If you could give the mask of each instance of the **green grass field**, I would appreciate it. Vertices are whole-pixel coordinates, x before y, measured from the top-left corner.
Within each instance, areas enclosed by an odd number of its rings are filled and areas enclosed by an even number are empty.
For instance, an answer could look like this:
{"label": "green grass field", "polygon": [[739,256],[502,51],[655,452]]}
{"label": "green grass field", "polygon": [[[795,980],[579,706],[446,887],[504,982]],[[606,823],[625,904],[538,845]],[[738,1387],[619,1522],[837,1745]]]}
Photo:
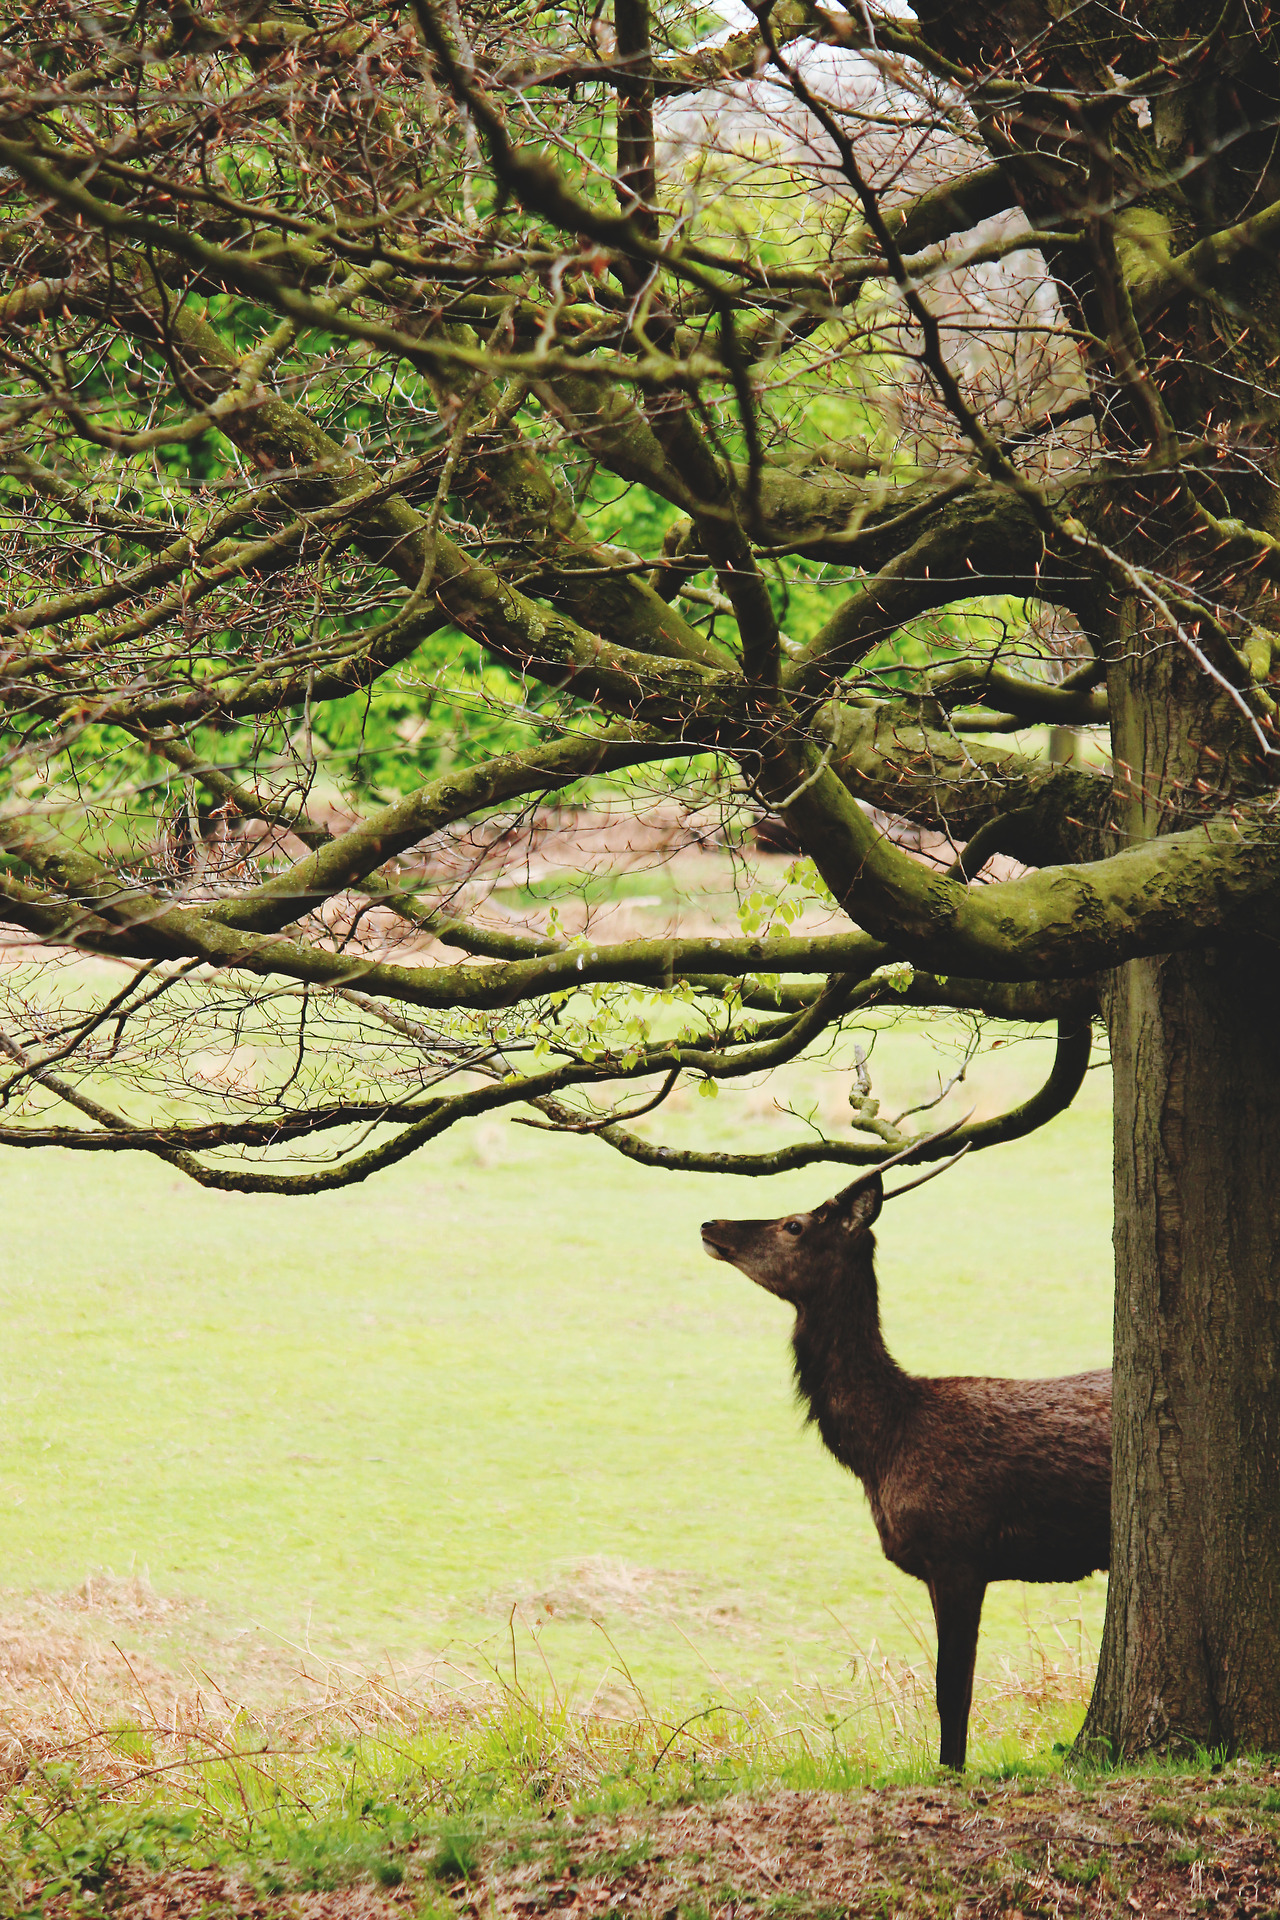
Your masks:
{"label": "green grass field", "polygon": [[[277,1684],[293,1644],[345,1663],[511,1671],[513,1623],[522,1675],[585,1697],[626,1688],[622,1663],[647,1696],[665,1703],[846,1682],[854,1652],[878,1648],[927,1665],[926,1594],[882,1560],[860,1489],[823,1452],[791,1397],[788,1310],[700,1252],[697,1223],[711,1214],[771,1214],[815,1201],[842,1181],[826,1168],[767,1182],[668,1176],[631,1166],[601,1146],[488,1123],[359,1188],[304,1202],[209,1194],[141,1158],[7,1153],[0,1161],[6,1229],[1,1259],[5,1340],[0,1536],[9,1602],[70,1591],[91,1575],[142,1576],[174,1606],[132,1636],[175,1665],[190,1657],[247,1689]],[[1073,1109],[1031,1140],[977,1156],[884,1215],[879,1264],[888,1341],[916,1371],[1036,1375],[1107,1363],[1111,1288],[1108,1087],[1098,1071]],[[980,1656],[979,1691],[1036,1636],[1097,1637],[1104,1583],[991,1593]],[[760,1147],[783,1135],[758,1095],[685,1102],[666,1135]],[[1045,1041],[983,1058],[969,1084],[985,1112],[1033,1086],[1049,1062]],[[919,1036],[885,1034],[876,1053],[877,1092],[927,1089],[935,1062]]]}

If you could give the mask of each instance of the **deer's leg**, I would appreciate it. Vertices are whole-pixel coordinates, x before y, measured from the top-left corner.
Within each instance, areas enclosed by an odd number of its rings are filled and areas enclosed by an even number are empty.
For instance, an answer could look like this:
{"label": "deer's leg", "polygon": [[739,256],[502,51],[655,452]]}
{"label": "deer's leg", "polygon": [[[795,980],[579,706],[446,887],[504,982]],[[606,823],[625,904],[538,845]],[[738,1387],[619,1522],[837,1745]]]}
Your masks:
{"label": "deer's leg", "polygon": [[967,1569],[941,1573],[928,1582],[937,1631],[936,1699],[941,1723],[940,1765],[958,1770],[964,1768],[978,1634],[986,1583]]}

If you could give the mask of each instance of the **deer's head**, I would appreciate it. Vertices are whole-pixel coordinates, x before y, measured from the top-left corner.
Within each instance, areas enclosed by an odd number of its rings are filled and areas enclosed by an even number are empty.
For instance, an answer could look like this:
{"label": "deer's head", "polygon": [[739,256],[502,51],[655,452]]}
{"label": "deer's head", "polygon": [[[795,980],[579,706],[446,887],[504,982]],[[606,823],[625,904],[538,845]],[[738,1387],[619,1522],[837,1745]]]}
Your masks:
{"label": "deer's head", "polygon": [[714,1220],[702,1224],[702,1244],[711,1257],[733,1264],[763,1288],[798,1307],[814,1289],[845,1268],[852,1254],[872,1251],[871,1229],[885,1197],[878,1169],[810,1212],[788,1214],[773,1220]]}
{"label": "deer's head", "polygon": [[885,1200],[894,1198],[939,1175],[963,1156],[967,1146],[921,1176],[886,1194],[882,1180],[885,1169],[926,1150],[955,1131],[960,1123],[904,1148],[810,1212],[791,1213],[772,1220],[715,1220],[704,1223],[701,1230],[704,1249],[714,1258],[733,1264],[762,1287],[798,1307],[815,1291],[840,1273],[869,1259],[875,1245],[871,1230]]}

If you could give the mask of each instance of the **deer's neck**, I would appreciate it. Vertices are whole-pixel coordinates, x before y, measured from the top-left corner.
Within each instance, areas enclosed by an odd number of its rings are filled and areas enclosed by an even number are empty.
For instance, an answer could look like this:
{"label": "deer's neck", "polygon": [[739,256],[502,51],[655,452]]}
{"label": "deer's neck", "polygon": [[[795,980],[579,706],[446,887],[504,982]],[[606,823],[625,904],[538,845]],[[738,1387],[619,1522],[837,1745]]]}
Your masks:
{"label": "deer's neck", "polygon": [[793,1341],[798,1390],[829,1451],[873,1490],[893,1457],[903,1425],[915,1403],[914,1383],[887,1351],[881,1329],[874,1271],[869,1260],[857,1273],[834,1276],[830,1286],[805,1302],[798,1312]]}

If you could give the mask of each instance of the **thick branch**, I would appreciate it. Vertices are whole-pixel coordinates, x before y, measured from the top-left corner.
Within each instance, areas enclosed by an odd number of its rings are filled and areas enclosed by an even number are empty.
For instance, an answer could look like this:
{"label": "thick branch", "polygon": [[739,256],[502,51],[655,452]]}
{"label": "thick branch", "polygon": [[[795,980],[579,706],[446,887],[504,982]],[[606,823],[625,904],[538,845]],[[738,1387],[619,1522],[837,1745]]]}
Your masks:
{"label": "thick branch", "polygon": [[[995,488],[985,488],[960,495],[942,504],[905,551],[898,550],[840,606],[800,656],[784,669],[784,686],[814,691],[861,659],[909,619],[931,609],[982,594],[1013,594],[1077,608],[1087,603],[1093,584],[1079,569],[1051,559],[1029,509],[1011,493]],[[826,558],[835,557],[828,544],[809,541],[792,549]]]}
{"label": "thick branch", "polygon": [[1012,716],[1021,724],[1044,723],[1059,726],[1085,726],[1106,725],[1110,713],[1105,688],[1080,689],[1030,680],[993,663],[988,666],[961,664],[928,675],[922,691],[946,709],[977,704]]}
{"label": "thick branch", "polygon": [[1017,813],[1020,823],[1019,858],[1031,866],[1095,857],[1110,849],[1105,832],[1111,805],[1111,782],[1105,775],[1078,768],[1065,768],[977,740],[965,740],[923,719],[918,701],[861,706],[831,702],[816,715],[814,732],[833,747],[832,768],[855,796],[883,812],[948,832],[957,840],[967,840],[994,818]]}
{"label": "thick branch", "polygon": [[1204,946],[1237,927],[1269,932],[1280,923],[1280,843],[1266,819],[1220,818],[1183,833],[1167,835],[1087,865],[1047,867],[1031,875],[973,888],[927,869],[887,841],[813,749],[800,767],[779,762],[760,783],[776,804],[789,806],[788,822],[816,861],[829,887],[854,920],[922,966],[998,979],[1068,978],[1118,965],[1131,958]]}
{"label": "thick branch", "polygon": [[293,864],[286,872],[211,912],[223,925],[246,932],[276,932],[363,878],[415,843],[468,816],[516,797],[559,789],[595,774],[614,771],[671,755],[669,744],[621,727],[613,735],[574,737],[524,753],[499,756],[447,777],[382,810]]}
{"label": "thick branch", "polygon": [[[599,1128],[599,1137],[626,1157],[645,1165],[671,1171],[733,1174],[752,1177],[768,1176],[821,1162],[870,1167],[885,1159],[883,1146],[827,1140],[799,1143],[764,1153],[742,1154],[681,1149],[652,1144],[620,1126]],[[1003,1144],[1035,1131],[1068,1107],[1082,1085],[1091,1057],[1091,1029],[1088,1021],[1076,1018],[1060,1020],[1053,1068],[1044,1085],[1025,1103],[1001,1116],[960,1129],[943,1140],[922,1145],[914,1158],[923,1161],[943,1159],[965,1147],[976,1149]],[[576,1116],[563,1102],[548,1099],[539,1106],[567,1127]]]}
{"label": "thick branch", "polygon": [[1229,289],[1236,276],[1260,264],[1273,269],[1280,235],[1280,199],[1248,218],[1211,235],[1172,258],[1161,248],[1146,272],[1132,272],[1134,309],[1142,320],[1149,320],[1181,295],[1199,296]]}

